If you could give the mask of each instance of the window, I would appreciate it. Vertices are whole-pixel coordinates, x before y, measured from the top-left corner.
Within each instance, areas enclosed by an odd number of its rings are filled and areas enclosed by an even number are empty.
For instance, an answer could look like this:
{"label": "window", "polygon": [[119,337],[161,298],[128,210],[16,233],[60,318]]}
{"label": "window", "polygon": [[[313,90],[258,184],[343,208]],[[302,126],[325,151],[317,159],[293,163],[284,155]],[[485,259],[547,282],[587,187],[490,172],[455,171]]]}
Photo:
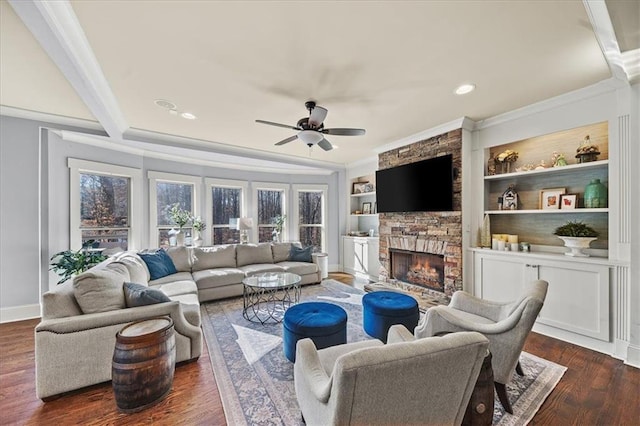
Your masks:
{"label": "window", "polygon": [[67,163],[70,170],[70,248],[75,249],[81,247],[87,240],[95,240],[94,248],[121,248],[125,250],[138,248],[140,244],[141,203],[139,202],[141,190],[141,171],[137,169],[70,158]]}
{"label": "window", "polygon": [[230,219],[242,217],[246,217],[246,204],[245,199],[247,191],[247,182],[240,181],[213,179],[206,178],[207,194],[207,216],[206,220],[210,231],[207,236],[210,240],[210,244],[216,245],[219,244],[240,243],[240,231],[229,226]]}
{"label": "window", "polygon": [[325,243],[325,227],[326,209],[325,204],[327,189],[327,185],[294,185],[294,192],[297,202],[293,223],[297,225],[298,234],[297,238],[303,246],[313,246],[313,252],[320,252],[324,251]]}
{"label": "window", "polygon": [[[276,184],[270,183],[254,183],[254,188],[255,215],[258,220],[253,222],[257,224],[257,241],[262,243],[274,240],[275,222],[277,216],[285,216],[287,211],[286,198],[286,194],[289,189],[289,185]],[[280,237],[280,241],[286,241],[288,235],[287,231],[286,220]]]}
{"label": "window", "polygon": [[[171,218],[169,211],[177,203],[181,209],[188,211],[194,216],[198,215],[197,198],[201,177],[149,171],[148,176],[150,183],[150,246],[169,247],[169,230],[178,228]],[[181,229],[185,234],[185,245],[191,245],[191,223]]]}

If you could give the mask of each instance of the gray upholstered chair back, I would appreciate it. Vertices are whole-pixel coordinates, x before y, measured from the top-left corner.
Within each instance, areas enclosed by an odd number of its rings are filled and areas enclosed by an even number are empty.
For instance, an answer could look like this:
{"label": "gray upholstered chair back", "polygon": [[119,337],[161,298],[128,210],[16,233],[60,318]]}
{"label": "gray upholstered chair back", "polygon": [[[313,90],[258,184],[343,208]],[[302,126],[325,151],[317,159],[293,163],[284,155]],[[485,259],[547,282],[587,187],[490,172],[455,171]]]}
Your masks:
{"label": "gray upholstered chair back", "polygon": [[500,303],[480,299],[461,291],[454,293],[449,305],[435,307],[428,310],[423,321],[415,328],[415,335],[419,338],[432,336],[443,332],[474,331],[480,332],[488,338],[490,342],[489,348],[492,353],[492,362],[495,381],[504,384],[509,382],[514,371],[526,339],[533,326],[542,307],[547,293],[548,283],[542,280],[536,280],[526,285],[520,298],[514,302]]}
{"label": "gray upholstered chair back", "polygon": [[[358,344],[348,344],[316,351],[312,341],[308,339],[299,341],[294,373],[297,397],[303,414],[308,425],[365,424],[460,424],[483,361],[487,353],[488,340],[478,333],[458,333],[447,336],[416,340],[406,328],[395,325],[389,332],[389,344],[363,347]],[[393,335],[398,333],[398,327],[404,329],[406,341]]]}

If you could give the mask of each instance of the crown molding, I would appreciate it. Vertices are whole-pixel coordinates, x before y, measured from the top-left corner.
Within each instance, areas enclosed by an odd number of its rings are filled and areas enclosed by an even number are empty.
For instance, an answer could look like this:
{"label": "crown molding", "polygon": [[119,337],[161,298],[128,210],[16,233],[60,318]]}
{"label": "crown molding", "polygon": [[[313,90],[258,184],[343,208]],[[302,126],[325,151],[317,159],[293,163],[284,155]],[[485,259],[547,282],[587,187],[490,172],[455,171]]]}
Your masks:
{"label": "crown molding", "polygon": [[295,175],[331,175],[335,170],[293,165],[266,160],[249,161],[243,157],[236,157],[224,154],[224,161],[220,161],[220,154],[213,152],[207,152],[197,151],[191,148],[183,148],[167,145],[160,146],[147,142],[127,140],[117,140],[113,138],[86,134],[72,131],[49,129],[64,140],[144,157],[217,168],[236,170]]}
{"label": "crown molding", "polygon": [[74,127],[79,127],[90,130],[104,131],[104,128],[98,122],[89,120],[76,118],[29,110],[2,105],[0,105],[0,115],[52,124]]}
{"label": "crown molding", "polygon": [[118,139],[129,127],[120,109],[116,99],[107,81],[72,8],[68,0],[47,1],[31,0],[8,0],[16,13],[69,82],[79,96],[109,135]]}
{"label": "crown molding", "polygon": [[625,65],[617,40],[613,26],[606,4],[604,0],[583,0],[584,6],[594,31],[598,43],[609,66],[613,78],[619,80],[627,82],[631,79],[630,71]]}
{"label": "crown molding", "polygon": [[206,152],[229,156],[231,161],[234,158],[241,158],[246,164],[247,158],[262,161],[279,163],[286,166],[279,171],[288,173],[288,166],[299,166],[302,168],[323,169],[331,171],[331,172],[345,170],[345,166],[342,164],[325,161],[292,156],[264,151],[256,149],[230,145],[211,141],[155,132],[133,128],[131,128],[124,133],[123,140],[144,142],[159,146],[171,146],[177,148],[188,149],[197,151],[201,153]]}
{"label": "crown molding", "polygon": [[385,152],[404,146],[446,133],[450,131],[460,129],[473,130],[475,126],[475,122],[467,117],[462,117],[432,128],[425,130],[387,144],[375,148],[374,151],[378,154]]}
{"label": "crown molding", "polygon": [[475,126],[473,130],[480,130],[499,125],[551,109],[577,102],[590,98],[613,92],[618,88],[623,87],[619,80],[611,78],[590,86],[572,91],[517,109],[476,122]]}

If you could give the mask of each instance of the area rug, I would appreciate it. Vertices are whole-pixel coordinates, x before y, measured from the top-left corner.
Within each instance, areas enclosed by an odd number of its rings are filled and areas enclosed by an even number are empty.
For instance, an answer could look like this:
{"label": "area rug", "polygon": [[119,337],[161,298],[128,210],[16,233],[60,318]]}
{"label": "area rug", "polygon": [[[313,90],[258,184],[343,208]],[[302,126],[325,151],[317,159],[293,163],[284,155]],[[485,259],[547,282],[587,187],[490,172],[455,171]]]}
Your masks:
{"label": "area rug", "polygon": [[[242,315],[243,301],[241,297],[201,304],[203,328],[206,342],[228,425],[303,425],[295,394],[293,379],[293,365],[284,356],[282,345],[282,324],[257,324],[245,320]],[[493,425],[524,425],[529,422],[563,375],[566,368],[524,352],[520,361],[526,376],[515,376],[507,388],[515,415],[506,414],[496,398],[493,420]],[[323,301],[337,304],[348,312],[347,341],[352,342],[370,339],[362,329],[362,312],[361,299],[365,292],[332,280],[324,280],[321,284],[302,287],[301,301]]]}

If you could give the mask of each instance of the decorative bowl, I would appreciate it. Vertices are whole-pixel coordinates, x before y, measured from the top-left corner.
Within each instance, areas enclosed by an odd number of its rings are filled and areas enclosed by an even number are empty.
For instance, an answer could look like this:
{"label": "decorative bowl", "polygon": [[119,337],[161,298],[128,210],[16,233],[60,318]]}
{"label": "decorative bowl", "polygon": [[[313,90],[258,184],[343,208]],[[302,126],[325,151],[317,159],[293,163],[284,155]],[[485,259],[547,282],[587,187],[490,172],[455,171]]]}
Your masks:
{"label": "decorative bowl", "polygon": [[579,257],[588,257],[590,256],[581,250],[588,248],[591,242],[597,239],[597,237],[575,237],[557,236],[565,242],[565,247],[569,248],[572,251],[563,253],[568,256]]}

